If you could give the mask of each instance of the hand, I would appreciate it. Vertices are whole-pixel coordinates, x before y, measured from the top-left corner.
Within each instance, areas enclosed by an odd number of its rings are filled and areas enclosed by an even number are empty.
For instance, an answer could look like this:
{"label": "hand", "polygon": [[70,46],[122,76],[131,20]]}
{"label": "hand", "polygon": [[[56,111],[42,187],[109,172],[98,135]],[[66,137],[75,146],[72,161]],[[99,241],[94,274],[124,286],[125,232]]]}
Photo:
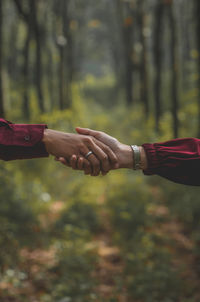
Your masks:
{"label": "hand", "polygon": [[[115,154],[116,156],[118,165],[115,164],[115,165],[111,167],[111,169],[124,168],[132,168],[133,166],[133,156],[131,147],[127,145],[121,143],[116,139],[103,132],[91,130],[91,129],[80,128],[76,128],[76,130],[79,134],[94,137],[97,141],[101,142],[110,147]],[[61,157],[58,160],[62,163],[73,168],[73,169],[84,170],[85,174],[91,174],[89,169],[88,168],[87,164],[85,164],[82,157],[78,157],[74,154],[70,159],[68,162],[65,158]],[[104,175],[106,174],[105,170],[102,174]]]}
{"label": "hand", "polygon": [[[66,163],[70,164],[70,159],[74,154],[78,159],[79,155],[82,163],[78,163],[81,168],[84,162],[85,169],[95,176],[99,174],[101,169],[105,174],[113,167],[117,165],[117,160],[116,156],[112,150],[102,142],[98,141],[93,137],[86,135],[82,135],[70,133],[66,133],[49,129],[45,129],[43,139],[46,148],[48,153],[55,156],[57,158],[66,158]],[[82,156],[84,156],[90,151],[94,152],[86,159]]]}
{"label": "hand", "polygon": [[77,127],[76,130],[79,134],[85,135],[89,135],[96,138],[97,140],[102,142],[106,145],[110,147],[115,154],[117,158],[118,166],[118,168],[128,168],[132,169],[133,167],[133,152],[130,146],[121,143],[115,138],[103,132],[99,131],[97,131],[85,128],[81,128]]}
{"label": "hand", "polygon": [[[128,168],[132,169],[134,164],[133,152],[131,146],[127,145],[121,143],[116,139],[103,132],[91,130],[91,129],[80,128],[76,128],[76,131],[80,134],[93,136],[94,137],[98,140],[109,146],[114,152],[116,154],[118,163],[118,168]],[[86,170],[83,165],[81,165],[80,159],[79,159],[74,155],[73,155],[70,160],[70,164],[73,168],[80,169],[84,169],[86,175],[90,173],[86,173]],[[140,148],[141,158],[141,169],[146,170],[148,165],[147,158],[143,147],[138,147]],[[65,165],[65,161],[63,158],[62,161]]]}

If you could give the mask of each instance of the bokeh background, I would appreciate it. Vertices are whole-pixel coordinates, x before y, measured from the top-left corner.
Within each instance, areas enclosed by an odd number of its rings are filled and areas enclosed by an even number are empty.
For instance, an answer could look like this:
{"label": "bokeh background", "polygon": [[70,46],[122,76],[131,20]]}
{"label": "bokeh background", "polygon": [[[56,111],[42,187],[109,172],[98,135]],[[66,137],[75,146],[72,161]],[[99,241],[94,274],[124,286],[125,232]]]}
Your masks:
{"label": "bokeh background", "polygon": [[[198,137],[200,133],[200,0],[4,0],[0,0],[0,116],[17,123],[47,123],[50,128],[72,132],[76,126],[89,127],[107,132],[127,144],[162,141],[178,137]],[[156,176],[147,177],[141,172],[134,172],[130,170],[112,171],[105,177],[92,178],[58,164],[51,158],[47,159],[5,162],[0,162],[0,301],[6,302],[200,302],[200,188],[176,184]]]}

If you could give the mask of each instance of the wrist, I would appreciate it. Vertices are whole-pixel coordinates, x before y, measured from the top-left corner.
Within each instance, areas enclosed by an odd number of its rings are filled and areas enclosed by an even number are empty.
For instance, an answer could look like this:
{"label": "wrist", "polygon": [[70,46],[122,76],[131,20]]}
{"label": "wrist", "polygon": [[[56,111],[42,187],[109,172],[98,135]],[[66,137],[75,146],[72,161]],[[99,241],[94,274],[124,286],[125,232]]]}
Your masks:
{"label": "wrist", "polygon": [[140,148],[141,160],[141,168],[142,170],[146,170],[148,167],[148,163],[146,154],[145,150],[142,146],[138,147]]}
{"label": "wrist", "polygon": [[44,129],[44,131],[42,141],[44,143],[46,150],[50,155],[51,153],[51,146],[50,148],[51,144],[51,139],[52,141],[51,136],[52,138],[51,133],[52,130],[48,129]]}
{"label": "wrist", "polygon": [[120,143],[119,152],[119,168],[127,168],[132,169],[133,167],[133,153],[131,147],[129,145],[121,144]]}
{"label": "wrist", "polygon": [[[134,156],[133,151],[130,145],[121,144],[119,148],[119,168],[124,168],[133,169],[134,165]],[[139,146],[140,152],[141,164],[141,168],[142,170],[146,170],[148,166],[148,164],[146,154],[144,148],[141,146]]]}

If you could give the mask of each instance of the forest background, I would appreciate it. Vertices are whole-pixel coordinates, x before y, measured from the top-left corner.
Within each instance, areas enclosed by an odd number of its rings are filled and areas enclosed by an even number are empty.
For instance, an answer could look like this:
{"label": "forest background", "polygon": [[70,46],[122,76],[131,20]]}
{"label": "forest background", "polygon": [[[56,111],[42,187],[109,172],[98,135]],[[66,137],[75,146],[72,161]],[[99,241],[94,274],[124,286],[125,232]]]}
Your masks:
{"label": "forest background", "polygon": [[[178,137],[199,137],[200,133],[200,0],[0,0],[0,116],[17,123],[47,123],[50,128],[71,132],[78,126],[89,127],[107,132],[126,144],[162,141]],[[148,177],[142,173],[124,170],[111,172],[105,177],[93,178],[60,165],[51,159],[0,162],[0,300],[4,302],[84,302],[88,301],[123,302],[200,302],[200,188],[179,185],[156,176]]]}

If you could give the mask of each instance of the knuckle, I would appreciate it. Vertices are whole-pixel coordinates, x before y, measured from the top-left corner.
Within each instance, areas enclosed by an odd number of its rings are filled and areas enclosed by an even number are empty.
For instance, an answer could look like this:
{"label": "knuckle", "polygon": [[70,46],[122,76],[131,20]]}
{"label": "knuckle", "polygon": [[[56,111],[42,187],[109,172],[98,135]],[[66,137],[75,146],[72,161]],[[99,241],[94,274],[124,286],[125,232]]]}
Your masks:
{"label": "knuckle", "polygon": [[90,164],[88,163],[87,162],[84,166],[84,167],[86,170],[90,170]]}
{"label": "knuckle", "polygon": [[85,137],[84,139],[85,143],[89,144],[92,143],[92,138],[88,136],[89,137]]}
{"label": "knuckle", "polygon": [[82,150],[84,147],[84,143],[82,142],[80,142],[78,146],[79,150]]}
{"label": "knuckle", "polygon": [[107,153],[110,152],[110,148],[109,147],[105,145],[104,147],[104,151]]}
{"label": "knuckle", "polygon": [[107,161],[108,160],[108,156],[105,154],[104,153],[102,157],[104,161]]}
{"label": "knuckle", "polygon": [[111,161],[113,162],[111,163],[117,163],[118,162],[116,157],[115,157],[114,158],[113,157]]}
{"label": "knuckle", "polygon": [[96,170],[97,169],[101,166],[100,165],[98,161],[94,161],[93,166]]}
{"label": "knuckle", "polygon": [[93,165],[95,169],[99,169],[99,164],[98,163],[94,163],[94,165]]}
{"label": "knuckle", "polygon": [[99,132],[94,136],[98,139],[102,138],[101,137],[101,132]]}

